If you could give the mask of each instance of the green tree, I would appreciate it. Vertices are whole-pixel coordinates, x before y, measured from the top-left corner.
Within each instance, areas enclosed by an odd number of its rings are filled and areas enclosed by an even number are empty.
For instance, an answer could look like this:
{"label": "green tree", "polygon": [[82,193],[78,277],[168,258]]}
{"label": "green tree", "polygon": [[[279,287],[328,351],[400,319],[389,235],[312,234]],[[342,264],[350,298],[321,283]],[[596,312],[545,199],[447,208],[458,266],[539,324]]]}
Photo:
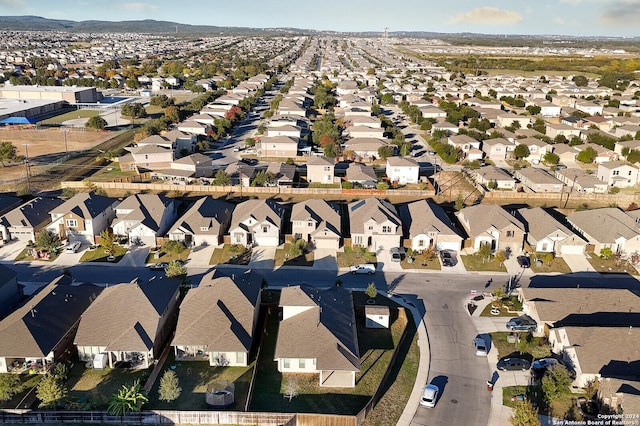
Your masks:
{"label": "green tree", "polygon": [[111,255],[115,254],[116,247],[115,236],[110,228],[108,228],[100,232],[101,241],[100,239],[100,245],[103,249],[106,254]]}
{"label": "green tree", "polygon": [[111,396],[108,411],[111,414],[121,416],[129,412],[139,412],[144,404],[149,401],[144,392],[144,390],[140,384],[139,380],[135,380],[131,386],[123,385],[116,393]]}
{"label": "green tree", "polygon": [[391,156],[393,155],[393,149],[390,145],[384,145],[379,147],[377,151],[378,155],[381,159],[386,159]]}
{"label": "green tree", "polygon": [[387,105],[392,104],[394,103],[394,99],[392,94],[390,93],[386,93],[382,95],[380,102],[383,105]]}
{"label": "green tree", "polygon": [[365,295],[366,295],[370,298],[376,298],[377,294],[377,289],[374,283],[369,283],[365,291]]}
{"label": "green tree", "polygon": [[464,198],[463,200],[462,194],[459,193],[456,198],[454,208],[456,211],[460,211],[463,207],[464,209]]}
{"label": "green tree", "polygon": [[604,259],[609,259],[613,257],[613,252],[610,247],[606,247],[600,250],[600,257]]}
{"label": "green tree", "polygon": [[543,161],[548,164],[556,165],[558,164],[560,159],[558,155],[555,153],[551,152],[547,152],[543,157]]}
{"label": "green tree", "polygon": [[162,377],[160,381],[159,390],[159,400],[169,402],[173,401],[180,397],[181,391],[182,390],[179,386],[179,382],[178,378],[176,374],[173,370],[166,370]]}
{"label": "green tree", "polygon": [[57,406],[62,401],[63,401],[67,394],[67,389],[61,379],[52,374],[48,374],[37,384],[36,395],[40,401],[39,408],[49,408]]}
{"label": "green tree", "polygon": [[323,154],[328,158],[335,158],[337,155],[337,146],[335,143],[332,143],[324,145],[323,150]]}
{"label": "green tree", "polygon": [[55,233],[47,229],[43,229],[38,235],[36,241],[37,245],[42,248],[50,251],[59,246],[60,246],[61,242],[60,237]]}
{"label": "green tree", "polygon": [[530,151],[527,145],[522,144],[518,144],[513,151],[513,156],[517,159],[521,159],[529,156],[530,155]]}
{"label": "green tree", "polygon": [[485,262],[491,257],[491,255],[492,251],[490,243],[484,242],[480,244],[477,254],[478,253],[482,258],[484,263]]}
{"label": "green tree", "polygon": [[495,255],[495,260],[499,262],[499,266],[502,267],[503,264],[506,259],[506,255],[504,251],[505,250],[499,250]]}
{"label": "green tree", "polygon": [[13,160],[17,158],[16,151],[16,147],[10,142],[0,142],[0,162],[4,168],[5,162]]}
{"label": "green tree", "polygon": [[104,130],[107,125],[107,123],[105,119],[98,115],[89,118],[85,124],[85,127],[90,128],[101,130]]}
{"label": "green tree", "polygon": [[184,278],[187,274],[187,270],[185,266],[180,262],[175,260],[170,262],[165,269],[166,276],[172,278]]}
{"label": "green tree", "polygon": [[575,75],[572,79],[572,80],[576,86],[580,87],[584,87],[588,85],[588,79],[586,76],[582,75]]}
{"label": "green tree", "polygon": [[550,266],[554,259],[554,257],[553,253],[549,252],[547,253],[545,253],[542,257],[542,261],[549,266]]}
{"label": "green tree", "polygon": [[595,159],[597,156],[597,154],[596,150],[591,147],[587,147],[587,148],[579,152],[576,156],[576,160],[577,160],[583,163],[592,163]]}
{"label": "green tree", "polygon": [[251,186],[254,187],[264,187],[267,182],[267,175],[266,171],[262,170],[261,170],[256,173],[256,174],[251,182]]}
{"label": "green tree", "polygon": [[573,380],[572,380],[570,372],[563,365],[555,364],[557,365],[550,366],[545,373],[541,381],[541,386],[544,398],[547,403],[549,403],[558,397],[562,395],[570,393],[570,386]]}
{"label": "green tree", "polygon": [[180,241],[174,240],[167,240],[162,246],[161,251],[165,253],[174,254],[172,255],[177,255],[183,252],[186,248],[184,244]]}
{"label": "green tree", "polygon": [[256,140],[253,138],[246,138],[245,141],[245,147],[254,147],[256,144]]}
{"label": "green tree", "polygon": [[519,402],[514,409],[513,413],[509,420],[512,426],[541,426],[541,422],[538,418],[538,410],[534,408],[530,401],[524,400],[526,401]]}
{"label": "green tree", "polygon": [[0,401],[6,401],[10,400],[13,396],[19,393],[22,389],[22,383],[19,375],[8,373],[0,374]]}
{"label": "green tree", "polygon": [[139,103],[135,102],[133,103],[129,103],[122,106],[121,111],[121,115],[123,116],[135,118],[142,118],[147,116],[146,111],[143,105]]}
{"label": "green tree", "polygon": [[218,169],[214,177],[213,184],[219,186],[229,186],[231,183],[231,177],[222,169]]}
{"label": "green tree", "polygon": [[386,182],[382,181],[382,182],[377,183],[376,188],[379,190],[388,190],[389,188],[389,184]]}

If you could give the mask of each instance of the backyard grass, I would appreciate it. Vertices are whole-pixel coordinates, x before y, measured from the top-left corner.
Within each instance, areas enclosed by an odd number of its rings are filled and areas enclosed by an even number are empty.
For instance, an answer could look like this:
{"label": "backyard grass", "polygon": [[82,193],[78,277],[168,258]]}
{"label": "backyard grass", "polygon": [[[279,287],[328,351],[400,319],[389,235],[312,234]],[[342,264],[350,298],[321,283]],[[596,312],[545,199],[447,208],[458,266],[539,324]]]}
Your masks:
{"label": "backyard grass", "polygon": [[436,257],[426,260],[420,255],[412,256],[414,262],[410,263],[408,262],[409,256],[407,256],[401,260],[401,267],[404,269],[422,269],[441,270],[441,265],[439,259]]}
{"label": "backyard grass", "polygon": [[122,171],[117,163],[112,162],[102,168],[90,177],[92,181],[107,181],[125,177],[129,177],[138,176],[139,173],[132,171]]}
{"label": "backyard grass", "polygon": [[577,409],[576,405],[578,397],[583,395],[568,393],[556,396],[548,407],[543,398],[543,393],[539,386],[510,386],[503,388],[503,405],[514,409],[520,400],[517,396],[521,396],[530,401],[533,405],[539,409],[539,414],[551,416],[558,418],[579,421],[584,419]]}
{"label": "backyard grass", "polygon": [[150,263],[169,262],[177,260],[186,261],[190,253],[190,249],[186,248],[180,253],[167,253],[160,251],[160,256],[156,258],[157,251],[150,252],[146,259],[146,263]]}
{"label": "backyard grass", "polygon": [[[212,409],[206,403],[206,393],[208,385],[217,381],[229,381],[235,384],[234,404],[227,410],[238,411],[244,411],[253,370],[254,363],[247,367],[210,367],[208,361],[191,361],[187,362],[181,361],[176,362],[172,351],[165,362],[164,367],[149,394],[149,402],[147,406],[156,409],[183,410],[203,410]],[[182,391],[178,399],[168,402],[159,400],[159,385],[164,371],[168,370],[173,366]]]}
{"label": "backyard grass", "polygon": [[124,385],[131,385],[135,380],[139,380],[143,386],[150,373],[151,369],[112,369],[108,367],[102,370],[98,370],[89,368],[85,368],[84,363],[77,361],[70,370],[66,385],[69,390],[68,399],[77,403],[87,404],[93,409],[97,409],[106,410],[109,403],[109,398],[119,390]]}
{"label": "backyard grass", "polygon": [[540,264],[532,259],[531,266],[531,270],[536,273],[544,273],[555,272],[560,273],[567,274],[572,272],[570,268],[562,258],[558,257],[554,257],[554,258],[550,264],[543,262]]}
{"label": "backyard grass", "polygon": [[81,118],[88,118],[99,115],[100,111],[96,110],[86,109],[78,109],[80,110],[75,110],[53,117],[47,119],[38,123],[41,125],[59,125],[66,121]]}
{"label": "backyard grass", "polygon": [[[33,261],[31,260],[47,261],[51,262],[55,260],[62,252],[63,248],[58,249],[57,252],[49,252],[49,258],[45,259],[43,258],[33,259],[32,252],[33,248],[26,247],[16,256],[15,261]],[[37,251],[41,251],[42,249],[36,248]]]}
{"label": "backyard grass", "polygon": [[[398,343],[407,322],[401,319],[394,321],[390,329],[364,329],[364,322],[362,318],[356,320],[360,347],[361,364],[360,372],[356,374],[356,386],[352,388],[326,388],[318,386],[319,376],[315,374],[288,374],[284,375],[277,370],[277,364],[273,361],[278,329],[278,317],[276,309],[266,318],[267,324],[266,331],[263,336],[260,357],[257,362],[257,372],[251,404],[251,411],[309,412],[351,415],[358,413],[371,398],[389,364],[394,346]],[[298,395],[290,400],[284,397],[286,383],[292,379],[297,383]]]}
{"label": "backyard grass", "polygon": [[[491,317],[496,316],[509,317],[513,317],[518,316],[517,311],[522,311],[522,305],[516,296],[510,296],[490,303],[486,306],[480,316],[486,316]],[[491,314],[491,310],[495,307],[500,308],[500,314],[498,315]]]}
{"label": "backyard grass", "polygon": [[493,257],[489,260],[484,260],[482,256],[474,254],[472,255],[459,255],[467,271],[486,271],[507,272],[506,268],[503,263],[501,266]]}
{"label": "backyard grass", "polygon": [[[41,380],[43,376],[39,374],[35,374],[29,375],[25,374],[21,374],[17,376],[20,378],[21,382],[18,393],[8,400],[4,401],[0,399],[0,409],[12,409],[16,408],[21,401],[32,388]],[[0,375],[13,375],[13,373],[0,373]]]}
{"label": "backyard grass", "polygon": [[209,262],[210,265],[223,264],[248,265],[251,259],[251,250],[241,245],[236,245],[224,244],[223,248],[215,248]]}
{"label": "backyard grass", "polygon": [[534,337],[524,332],[519,332],[518,335],[526,344],[523,349],[523,355],[519,354],[519,348],[517,343],[511,343],[507,341],[507,336],[512,333],[508,332],[496,332],[490,333],[491,339],[491,343],[498,351],[498,358],[500,359],[507,356],[512,355],[524,358],[530,361],[550,356],[551,354],[549,345],[545,337]]}
{"label": "backyard grass", "polygon": [[603,259],[596,255],[590,255],[593,257],[587,259],[594,269],[595,271],[603,273],[627,273],[633,275],[638,275],[637,271],[627,260]]}
{"label": "backyard grass", "polygon": [[[87,249],[85,251],[80,259],[80,262],[111,262],[106,259],[110,255],[105,252],[103,247],[99,246],[92,250]],[[115,248],[115,253],[113,254],[116,258],[112,263],[118,263],[127,252],[127,248],[122,246],[116,245]]]}
{"label": "backyard grass", "polygon": [[316,182],[311,182],[313,183],[309,183],[308,187],[311,188],[326,188],[337,189],[341,188],[341,187],[340,183],[328,184],[324,184]]}
{"label": "backyard grass", "polygon": [[289,243],[285,243],[282,249],[276,249],[274,262],[276,267],[283,266],[303,266],[312,267],[314,262],[314,254],[311,250],[311,252],[304,253],[296,257],[292,257],[288,255],[290,247],[293,245]]}
{"label": "backyard grass", "polygon": [[344,246],[344,252],[337,252],[337,262],[339,267],[346,267],[358,264],[365,263],[371,263],[376,264],[377,260],[376,255],[372,253],[361,247],[354,247]]}

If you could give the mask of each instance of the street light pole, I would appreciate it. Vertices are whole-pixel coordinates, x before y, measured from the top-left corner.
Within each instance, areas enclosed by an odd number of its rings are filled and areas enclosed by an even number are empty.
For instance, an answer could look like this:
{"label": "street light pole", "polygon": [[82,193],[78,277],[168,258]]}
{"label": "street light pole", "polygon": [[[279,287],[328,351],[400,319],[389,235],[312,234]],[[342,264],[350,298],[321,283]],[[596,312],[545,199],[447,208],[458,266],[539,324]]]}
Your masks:
{"label": "street light pole", "polygon": [[65,152],[65,155],[69,156],[68,155],[68,150],[67,139],[67,135],[68,129],[65,129],[63,130],[64,134]]}
{"label": "street light pole", "polygon": [[25,148],[25,167],[27,182],[27,191],[30,192],[30,178],[29,161],[28,148],[29,144],[21,144],[26,147]]}

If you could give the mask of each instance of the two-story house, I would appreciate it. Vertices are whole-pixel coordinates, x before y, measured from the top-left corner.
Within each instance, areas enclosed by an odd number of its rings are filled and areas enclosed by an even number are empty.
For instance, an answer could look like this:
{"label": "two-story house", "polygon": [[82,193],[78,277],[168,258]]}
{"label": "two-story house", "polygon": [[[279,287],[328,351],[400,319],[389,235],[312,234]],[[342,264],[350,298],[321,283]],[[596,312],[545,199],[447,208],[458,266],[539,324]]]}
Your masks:
{"label": "two-story house", "polygon": [[374,250],[383,250],[401,246],[402,231],[401,220],[395,207],[387,201],[374,198],[368,198],[347,204],[350,223],[351,244],[355,246],[362,246]]}
{"label": "two-story house", "polygon": [[598,166],[597,176],[600,181],[606,182],[609,187],[619,187],[621,188],[634,186],[638,184],[639,176],[639,170],[637,167],[627,163],[616,161],[602,162]]}
{"label": "two-story house", "polygon": [[279,245],[282,228],[282,220],[284,211],[283,206],[271,199],[259,200],[261,199],[252,199],[243,202],[237,205],[233,213],[229,232],[232,244],[240,244],[249,247],[253,245],[260,246],[268,246],[275,247]]}
{"label": "two-story house", "polygon": [[307,180],[309,183],[332,184],[334,181],[334,169],[335,167],[334,160],[323,156],[309,156],[307,160]]}
{"label": "two-story house", "polygon": [[115,235],[127,236],[130,243],[141,244],[155,246],[158,237],[163,237],[177,218],[177,207],[180,201],[155,194],[136,194],[128,197],[116,207],[116,217],[112,224],[112,228]]}
{"label": "two-story house", "polygon": [[291,218],[292,232],[295,239],[303,239],[312,244],[317,248],[324,249],[332,249],[337,250],[340,246],[342,236],[339,206],[321,199],[311,199],[294,204],[292,208]]}
{"label": "two-story house", "polygon": [[9,241],[9,240],[32,241],[36,241],[36,236],[38,232],[51,222],[51,217],[49,213],[51,210],[61,205],[64,201],[58,198],[37,197],[8,212],[0,217],[0,240]]}
{"label": "two-story house", "polygon": [[386,174],[391,183],[396,183],[400,185],[413,184],[418,183],[419,175],[419,166],[418,162],[411,158],[407,157],[390,157],[387,159],[386,170]]}

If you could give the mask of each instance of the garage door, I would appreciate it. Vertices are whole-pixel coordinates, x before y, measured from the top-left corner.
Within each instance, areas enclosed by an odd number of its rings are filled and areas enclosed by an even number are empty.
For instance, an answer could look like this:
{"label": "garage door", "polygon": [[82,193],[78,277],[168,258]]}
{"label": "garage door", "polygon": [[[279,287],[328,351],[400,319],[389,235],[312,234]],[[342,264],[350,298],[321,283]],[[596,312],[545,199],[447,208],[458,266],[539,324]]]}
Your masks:
{"label": "garage door", "polygon": [[460,243],[454,242],[438,242],[436,245],[436,250],[439,251],[443,250],[456,251],[460,250]]}
{"label": "garage door", "polygon": [[339,245],[339,243],[337,239],[317,239],[313,241],[317,249],[328,249],[337,250]]}
{"label": "garage door", "polygon": [[560,253],[563,254],[584,254],[585,246],[583,245],[562,245],[560,248]]}

